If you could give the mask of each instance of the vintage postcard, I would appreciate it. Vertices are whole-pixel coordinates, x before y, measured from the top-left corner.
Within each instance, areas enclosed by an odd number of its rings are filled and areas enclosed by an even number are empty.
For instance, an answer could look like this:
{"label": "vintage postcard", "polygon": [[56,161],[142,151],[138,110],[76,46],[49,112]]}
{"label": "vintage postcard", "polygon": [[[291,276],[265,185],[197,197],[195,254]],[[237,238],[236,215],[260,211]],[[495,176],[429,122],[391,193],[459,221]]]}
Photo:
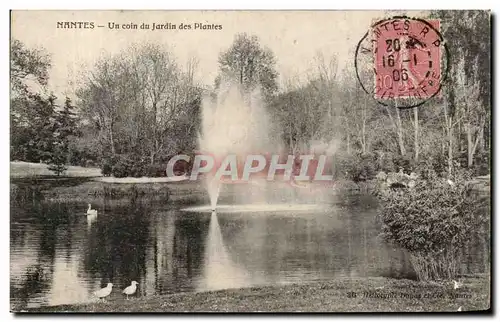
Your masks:
{"label": "vintage postcard", "polygon": [[11,312],[451,312],[491,312],[491,57],[491,12],[438,10],[418,11],[133,11],[122,10],[64,11],[11,11],[10,65],[10,305]]}

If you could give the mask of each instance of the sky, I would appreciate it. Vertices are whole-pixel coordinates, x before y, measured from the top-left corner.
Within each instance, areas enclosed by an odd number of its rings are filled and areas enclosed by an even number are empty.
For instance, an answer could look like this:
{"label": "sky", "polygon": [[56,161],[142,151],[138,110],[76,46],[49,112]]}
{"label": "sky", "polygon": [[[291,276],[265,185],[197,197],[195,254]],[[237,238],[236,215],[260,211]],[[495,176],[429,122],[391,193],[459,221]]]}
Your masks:
{"label": "sky", "polygon": [[[113,54],[124,50],[134,42],[152,42],[165,45],[182,66],[191,56],[199,59],[197,77],[202,84],[211,85],[218,72],[218,54],[229,47],[237,33],[245,32],[258,36],[262,45],[272,49],[277,60],[277,70],[280,75],[280,85],[292,77],[303,77],[315,69],[314,58],[319,52],[327,59],[333,55],[337,56],[339,62],[338,71],[347,66],[355,78],[353,66],[355,47],[374,21],[387,17],[388,13],[383,11],[135,11],[101,10],[99,11],[13,11],[11,18],[11,37],[19,40],[29,47],[44,47],[52,56],[53,65],[50,72],[49,88],[56,94],[69,93],[74,90],[82,76],[104,54]],[[121,28],[125,24],[136,24],[138,28],[142,23],[153,24],[176,24],[178,29],[174,30],[143,30],[108,29],[108,22],[117,23]],[[70,21],[93,22],[95,29],[71,29],[57,28],[57,23]],[[197,23],[222,25],[222,30],[179,30],[180,23],[193,25]]]}

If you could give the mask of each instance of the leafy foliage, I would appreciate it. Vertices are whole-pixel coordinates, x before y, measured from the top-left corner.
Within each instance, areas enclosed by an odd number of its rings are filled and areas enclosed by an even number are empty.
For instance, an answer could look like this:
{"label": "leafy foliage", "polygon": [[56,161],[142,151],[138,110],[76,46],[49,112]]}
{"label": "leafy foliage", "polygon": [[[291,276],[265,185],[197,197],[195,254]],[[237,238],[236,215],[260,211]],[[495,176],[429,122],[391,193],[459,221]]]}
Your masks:
{"label": "leafy foliage", "polygon": [[[93,72],[88,73],[82,86],[78,89],[77,94],[83,117],[90,125],[90,130],[85,134],[97,143],[97,155],[102,158],[119,155],[139,155],[148,159],[150,165],[158,162],[168,155],[181,151],[194,149],[200,122],[201,90],[197,85],[194,78],[195,61],[191,60],[185,69],[179,67],[174,57],[166,48],[152,44],[134,45],[119,53],[99,60],[94,67]],[[136,166],[131,171],[137,176],[144,173],[142,166],[138,170]]]}
{"label": "leafy foliage", "polygon": [[51,60],[49,55],[42,49],[29,49],[20,41],[16,39],[11,40],[10,57],[11,88],[12,88],[14,94],[26,95],[30,90],[26,81],[33,78],[39,85],[46,86],[48,79],[48,73],[51,66]]}
{"label": "leafy foliage", "polygon": [[165,166],[160,163],[156,163],[152,165],[147,160],[136,155],[120,154],[113,157],[105,158],[101,165],[101,171],[104,176],[113,176],[118,178],[129,177],[162,177],[166,176]]}
{"label": "leafy foliage", "polygon": [[113,176],[117,178],[121,178],[129,176],[131,173],[132,168],[133,164],[132,162],[129,158],[125,157],[118,157],[117,160],[112,167],[112,172]]}
{"label": "leafy foliage", "polygon": [[379,211],[382,233],[385,240],[394,243],[410,252],[415,260],[417,273],[421,279],[451,278],[455,276],[458,270],[457,261],[459,252],[470,239],[487,220],[487,214],[483,209],[485,201],[477,196],[468,182],[471,177],[466,173],[462,173],[454,177],[453,185],[429,172],[426,180],[417,180],[416,185],[410,189],[389,189],[380,194],[381,204]]}
{"label": "leafy foliage", "polygon": [[[236,35],[233,43],[229,49],[219,54],[219,65],[222,73],[222,77],[229,77],[238,81],[246,91],[251,91],[259,85],[265,97],[270,98],[277,90],[277,74],[275,65],[276,63],[274,55],[270,49],[261,47],[257,36],[251,36],[245,33],[241,33]],[[217,82],[220,82],[221,76],[220,76]]]}
{"label": "leafy foliage", "polygon": [[105,158],[102,163],[101,166],[101,171],[102,175],[106,177],[111,175],[112,173],[113,167],[113,163],[111,159],[109,158]]}
{"label": "leafy foliage", "polygon": [[48,168],[49,170],[54,172],[58,176],[60,176],[63,172],[67,170],[67,167],[65,166],[66,160],[66,153],[64,146],[58,144],[54,149],[50,157],[50,163]]}
{"label": "leafy foliage", "polygon": [[[282,79],[283,87],[278,90],[277,56],[254,35],[244,33],[235,35],[233,43],[219,54],[219,74],[215,88],[226,78],[235,79],[248,90],[261,87],[273,126],[281,139],[281,147],[293,153],[309,150],[314,141],[339,142],[334,152],[338,161],[335,165],[336,176],[356,181],[370,180],[378,172],[398,172],[402,166],[404,173],[433,171],[445,177],[458,160],[460,167],[472,169],[475,175],[489,174],[490,164],[490,68],[489,47],[490,13],[478,11],[434,11],[433,15],[441,19],[441,31],[449,46],[451,67],[444,97],[436,97],[417,110],[390,110],[373,103],[352,76],[354,72],[349,66],[337,74],[338,62],[335,54],[325,60],[320,52],[304,75],[291,75],[289,79]],[[167,48],[156,44],[133,45],[117,54],[102,57],[85,76],[77,91],[76,109],[71,101],[57,107],[55,97],[48,97],[29,85],[33,82],[45,90],[51,65],[50,56],[43,48],[29,48],[15,39],[11,45],[11,80],[13,93],[11,101],[11,159],[35,162],[50,162],[57,144],[63,144],[66,164],[89,166],[101,164],[104,175],[111,175],[114,166],[118,166],[117,174],[123,175],[123,163],[128,165],[127,175],[164,175],[163,167],[169,156],[181,153],[191,153],[196,150],[201,117],[201,95],[206,90],[195,81],[196,59],[189,60],[187,66],[181,66]],[[445,125],[443,106],[447,106],[449,115]],[[146,158],[148,166],[140,164],[138,156]],[[119,161],[122,155],[130,155],[130,161]]]}

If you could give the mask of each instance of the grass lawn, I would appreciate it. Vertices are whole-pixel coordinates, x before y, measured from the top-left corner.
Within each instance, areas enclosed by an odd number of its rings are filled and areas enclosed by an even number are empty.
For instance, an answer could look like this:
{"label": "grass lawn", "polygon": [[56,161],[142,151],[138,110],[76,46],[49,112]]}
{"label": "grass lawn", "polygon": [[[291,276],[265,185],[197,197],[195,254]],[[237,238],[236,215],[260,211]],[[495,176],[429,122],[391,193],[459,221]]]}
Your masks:
{"label": "grass lawn", "polygon": [[165,183],[186,182],[188,178],[182,178],[182,180],[177,178],[163,177],[138,177],[140,178],[132,177],[117,178],[113,177],[97,177],[92,179],[93,181],[118,184],[121,183],[125,184],[140,183]]}
{"label": "grass lawn", "polygon": [[[48,165],[43,163],[34,163],[18,161],[10,162],[10,176],[14,178],[40,177],[43,176],[55,176],[54,172],[48,170]],[[68,169],[61,176],[68,177],[97,177],[101,176],[101,170],[98,168],[88,168],[76,166],[68,166]]]}
{"label": "grass lawn", "polygon": [[452,282],[440,283],[378,278],[339,279],[323,282],[277,286],[270,286],[196,293],[186,293],[143,298],[137,297],[127,301],[120,293],[119,289],[114,290],[109,300],[76,305],[65,305],[32,309],[24,312],[422,312],[443,311],[461,313],[456,311],[461,305],[463,311],[489,310],[490,306],[490,284],[489,277],[471,277],[462,279],[464,286],[454,291]]}

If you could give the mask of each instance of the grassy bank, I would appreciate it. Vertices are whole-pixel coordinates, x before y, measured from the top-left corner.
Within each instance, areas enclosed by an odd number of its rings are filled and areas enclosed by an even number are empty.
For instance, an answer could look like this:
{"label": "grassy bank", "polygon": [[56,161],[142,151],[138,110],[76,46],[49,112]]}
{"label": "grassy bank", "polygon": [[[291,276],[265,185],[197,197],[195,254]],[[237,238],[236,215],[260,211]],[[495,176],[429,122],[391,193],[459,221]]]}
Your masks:
{"label": "grassy bank", "polygon": [[[463,278],[464,286],[454,291],[452,282],[441,283],[379,278],[341,279],[324,282],[278,286],[270,286],[196,293],[186,293],[125,300],[117,289],[106,302],[46,307],[28,310],[27,312],[184,312],[374,312],[423,312],[441,311],[456,312],[461,305],[464,311],[488,310],[490,306],[490,283],[487,277]],[[354,293],[356,297],[350,296]]]}
{"label": "grassy bank", "polygon": [[98,177],[91,179],[94,181],[108,183],[120,184],[143,183],[169,183],[182,182],[187,180],[186,176],[181,178],[159,177],[126,177],[122,178],[110,177]]}
{"label": "grassy bank", "polygon": [[[42,177],[56,177],[53,171],[48,170],[48,165],[43,163],[34,163],[18,161],[11,161],[10,164],[10,177],[15,178]],[[62,176],[69,177],[97,177],[101,176],[101,170],[98,168],[88,168],[77,166],[68,166],[68,168]]]}
{"label": "grassy bank", "polygon": [[206,197],[200,182],[187,181],[181,182],[162,183],[158,182],[154,183],[108,183],[89,180],[88,178],[45,178],[36,177],[32,178],[11,178],[10,191],[11,200],[22,202],[26,202],[34,200],[42,200],[56,202],[93,202],[99,199],[116,200],[126,198],[138,198],[146,200],[159,200],[164,201],[169,200],[173,202],[184,203],[195,203]]}

